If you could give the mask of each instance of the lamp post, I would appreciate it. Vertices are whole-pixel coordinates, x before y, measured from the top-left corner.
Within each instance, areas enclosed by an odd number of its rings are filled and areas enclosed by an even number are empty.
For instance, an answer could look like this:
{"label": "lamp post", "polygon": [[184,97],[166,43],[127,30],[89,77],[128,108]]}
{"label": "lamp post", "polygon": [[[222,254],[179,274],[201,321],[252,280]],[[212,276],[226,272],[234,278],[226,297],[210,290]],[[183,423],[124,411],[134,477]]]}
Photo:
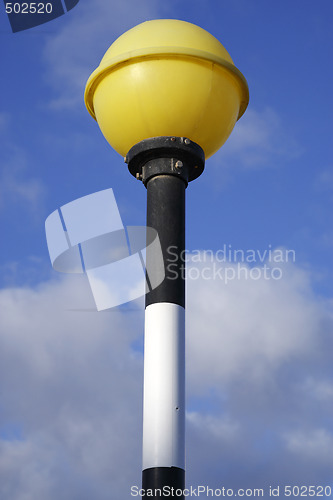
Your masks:
{"label": "lamp post", "polygon": [[[143,462],[142,488],[156,491],[155,498],[163,497],[163,487],[167,497],[172,488],[181,490],[185,489],[185,280],[181,257],[185,247],[185,190],[189,182],[197,178],[203,172],[205,160],[220,148],[229,136],[236,122],[246,110],[249,98],[246,80],[235,66],[229,54],[219,41],[206,31],[190,23],[176,20],[156,20],[143,23],[124,33],[110,46],[97,69],[92,73],[86,85],[85,102],[90,113],[96,120],[109,144],[124,157],[130,172],[147,188],[147,226],[155,228],[159,236],[165,264],[165,280],[146,295],[144,361]],[[153,251],[146,253],[150,271],[159,273]],[[173,253],[172,266],[168,266],[171,248]]]}

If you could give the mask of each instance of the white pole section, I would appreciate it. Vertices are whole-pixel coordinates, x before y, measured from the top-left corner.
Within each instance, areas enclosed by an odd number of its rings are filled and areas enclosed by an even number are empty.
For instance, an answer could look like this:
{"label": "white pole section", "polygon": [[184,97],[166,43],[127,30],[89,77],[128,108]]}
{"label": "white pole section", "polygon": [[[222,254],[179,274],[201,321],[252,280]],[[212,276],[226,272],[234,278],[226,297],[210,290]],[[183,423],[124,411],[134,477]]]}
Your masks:
{"label": "white pole section", "polygon": [[177,467],[185,470],[185,309],[177,304],[167,303],[157,303],[147,306],[145,313],[144,377],[143,441],[143,470],[150,468],[163,467]]}

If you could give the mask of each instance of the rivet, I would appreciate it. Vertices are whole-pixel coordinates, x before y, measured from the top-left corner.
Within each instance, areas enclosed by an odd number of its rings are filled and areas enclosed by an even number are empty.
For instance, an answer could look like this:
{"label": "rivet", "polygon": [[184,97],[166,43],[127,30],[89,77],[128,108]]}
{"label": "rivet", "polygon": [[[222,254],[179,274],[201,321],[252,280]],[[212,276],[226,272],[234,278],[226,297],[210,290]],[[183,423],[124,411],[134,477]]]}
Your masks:
{"label": "rivet", "polygon": [[175,163],[175,168],[180,169],[183,167],[183,162],[179,160]]}
{"label": "rivet", "polygon": [[190,141],[187,137],[184,141],[186,145],[189,145],[191,141]]}

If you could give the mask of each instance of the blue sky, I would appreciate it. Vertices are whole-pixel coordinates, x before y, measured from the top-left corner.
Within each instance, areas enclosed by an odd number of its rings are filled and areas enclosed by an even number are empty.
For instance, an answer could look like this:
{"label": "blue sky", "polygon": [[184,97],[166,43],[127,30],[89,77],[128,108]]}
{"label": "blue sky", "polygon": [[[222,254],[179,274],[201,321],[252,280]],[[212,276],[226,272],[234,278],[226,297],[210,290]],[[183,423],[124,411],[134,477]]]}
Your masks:
{"label": "blue sky", "polygon": [[[189,279],[187,283],[187,483],[197,485],[255,488],[289,484],[333,485],[332,471],[333,351],[333,275],[331,261],[333,245],[332,210],[333,196],[332,133],[332,4],[328,1],[271,2],[236,0],[178,1],[160,2],[153,0],[113,2],[83,0],[68,14],[34,29],[12,34],[3,7],[0,13],[1,58],[0,161],[0,216],[2,231],[0,270],[1,401],[0,406],[0,491],[2,500],[39,498],[72,500],[130,498],[130,485],[140,484],[142,405],[142,356],[143,310],[120,310],[109,314],[70,311],[91,304],[91,295],[84,277],[60,275],[51,270],[43,227],[47,216],[62,205],[87,194],[113,187],[124,225],[145,225],[145,188],[128,173],[121,157],[110,148],[82,102],[85,83],[111,43],[123,32],[146,19],[179,18],[205,28],[223,43],[249,83],[250,105],[226,144],[207,162],[204,174],[187,189],[187,247],[189,251],[209,249],[216,253],[225,245],[244,250],[293,249],[297,259],[279,264],[284,276],[278,280],[236,278],[225,284],[221,279]],[[188,264],[198,269],[220,263],[203,259]]]}

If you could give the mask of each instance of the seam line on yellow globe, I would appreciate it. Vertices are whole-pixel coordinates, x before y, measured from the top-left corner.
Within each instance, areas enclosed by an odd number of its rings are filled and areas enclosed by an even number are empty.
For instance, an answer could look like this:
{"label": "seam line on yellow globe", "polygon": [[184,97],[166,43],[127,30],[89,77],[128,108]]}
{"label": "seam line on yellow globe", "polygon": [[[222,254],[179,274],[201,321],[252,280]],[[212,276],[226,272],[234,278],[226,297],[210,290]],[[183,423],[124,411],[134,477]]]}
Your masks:
{"label": "seam line on yellow globe", "polygon": [[239,112],[237,120],[243,115],[247,107],[249,100],[249,92],[246,79],[236,66],[212,53],[195,49],[183,47],[152,47],[127,52],[115,57],[101,65],[92,73],[87,82],[84,97],[85,103],[88,110],[92,117],[96,120],[93,103],[93,95],[100,81],[109,73],[113,71],[121,64],[128,64],[149,58],[153,56],[157,58],[162,57],[167,57],[186,56],[215,63],[227,69],[237,79],[240,84],[242,95]]}

